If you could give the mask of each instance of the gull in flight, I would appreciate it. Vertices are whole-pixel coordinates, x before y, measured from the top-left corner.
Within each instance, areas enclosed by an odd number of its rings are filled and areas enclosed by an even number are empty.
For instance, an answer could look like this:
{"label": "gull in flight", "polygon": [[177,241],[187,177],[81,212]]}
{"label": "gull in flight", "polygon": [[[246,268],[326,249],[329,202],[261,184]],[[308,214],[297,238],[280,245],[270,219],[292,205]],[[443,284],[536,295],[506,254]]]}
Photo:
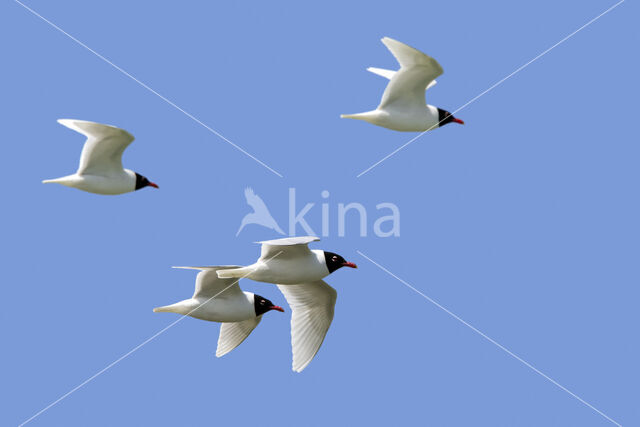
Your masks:
{"label": "gull in flight", "polygon": [[60,119],[59,123],[88,137],[81,152],[79,167],[76,173],[71,175],[42,181],[44,183],[56,183],[88,192],[106,195],[116,195],[135,191],[148,186],[158,188],[157,184],[151,182],[145,177],[131,170],[122,168],[122,154],[135,138],[125,130],[116,127],[88,121]]}
{"label": "gull in flight", "polygon": [[217,271],[219,278],[248,278],[256,281],[276,284],[285,297],[292,311],[291,325],[292,361],[292,369],[300,373],[312,360],[321,346],[333,319],[337,296],[337,292],[322,279],[342,267],[358,268],[355,264],[347,261],[341,256],[335,253],[321,250],[309,250],[308,244],[321,239],[311,236],[293,237],[261,242],[261,255],[257,262],[247,267],[225,269]]}
{"label": "gull in flight", "polygon": [[367,70],[390,79],[379,105],[375,110],[354,114],[344,114],[340,117],[360,120],[397,131],[421,132],[441,127],[449,123],[465,124],[462,120],[456,118],[446,110],[426,104],[425,97],[425,91],[436,83],[435,78],[442,74],[443,70],[436,60],[421,52],[405,44],[385,36],[381,41],[391,52],[400,64],[400,69],[396,71],[387,70],[371,67]]}
{"label": "gull in flight", "polygon": [[153,312],[171,312],[189,316],[199,319],[222,323],[217,346],[216,356],[221,357],[234,349],[244,341],[260,322],[263,314],[271,310],[284,311],[281,307],[275,305],[268,299],[250,292],[243,292],[238,283],[239,279],[222,279],[218,277],[217,271],[239,267],[237,266],[209,266],[207,267],[173,267],[178,268],[199,270],[196,280],[195,291],[191,298],[166,306],[154,308]]}

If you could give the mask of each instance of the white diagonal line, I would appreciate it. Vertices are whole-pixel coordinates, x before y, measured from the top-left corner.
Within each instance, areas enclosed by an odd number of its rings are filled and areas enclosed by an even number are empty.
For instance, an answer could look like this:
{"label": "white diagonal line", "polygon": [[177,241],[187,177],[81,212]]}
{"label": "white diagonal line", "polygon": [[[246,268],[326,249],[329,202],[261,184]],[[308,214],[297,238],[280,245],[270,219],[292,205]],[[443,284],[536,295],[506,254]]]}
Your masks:
{"label": "white diagonal line", "polygon": [[547,375],[542,372],[526,361],[499,343],[440,304],[404,280],[397,276],[387,269],[357,249],[357,253],[397,280],[460,322],[514,358],[547,380],[576,399],[602,416],[615,425],[622,427],[620,424],[568,389]]}
{"label": "white diagonal line", "polygon": [[58,26],[18,0],[14,1],[33,14],[84,48],[92,53],[99,58],[155,95],[200,125],[226,142],[267,169],[279,177],[284,178],[281,174],[248,152],[244,149],[221,134],[194,116],[135,77],[94,50],[89,47],[85,44],[59,27]]}
{"label": "white diagonal line", "polygon": [[[455,110],[451,114],[453,115],[463,109],[513,76],[558,46],[614,9],[624,2],[626,0],[620,0],[620,1],[607,9],[556,43],[539,54],[535,57],[495,83],[488,88],[477,95]],[[429,131],[437,127],[440,123],[432,126],[428,129],[422,132],[381,159],[357,175],[358,178],[365,174],[415,141]]]}
{"label": "white diagonal line", "polygon": [[[120,362],[174,326],[199,308],[215,298],[237,283],[251,273],[250,272],[235,281],[216,294],[200,304],[189,312],[148,338],[138,345],[87,379],[70,390],[26,420],[17,427],[22,427],[36,418],[90,382]],[[265,261],[265,263],[269,262],[276,257],[280,255],[283,251],[280,251],[272,257]]]}

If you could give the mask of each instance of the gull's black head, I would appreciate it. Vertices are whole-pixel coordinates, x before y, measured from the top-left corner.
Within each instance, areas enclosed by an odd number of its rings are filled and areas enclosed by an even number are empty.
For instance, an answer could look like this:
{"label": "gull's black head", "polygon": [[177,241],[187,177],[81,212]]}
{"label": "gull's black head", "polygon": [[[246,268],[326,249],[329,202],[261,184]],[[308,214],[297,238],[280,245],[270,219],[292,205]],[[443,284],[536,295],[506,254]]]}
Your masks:
{"label": "gull's black head", "polygon": [[150,186],[155,188],[159,188],[158,185],[150,181],[144,176],[141,175],[137,173],[135,173],[136,177],[135,190],[138,190],[145,187]]}
{"label": "gull's black head", "polygon": [[341,256],[335,253],[324,251],[326,265],[330,273],[331,273],[338,269],[342,267],[346,267],[357,268],[356,264],[347,261]]}
{"label": "gull's black head", "polygon": [[282,307],[274,305],[271,301],[261,296],[254,294],[254,308],[256,315],[256,317],[261,315],[271,310],[276,310],[284,313],[284,309]]}
{"label": "gull's black head", "polygon": [[465,124],[463,123],[465,122],[460,119],[456,118],[449,112],[445,110],[438,108],[439,119],[438,117],[439,125],[437,126],[441,127],[445,125],[446,124],[453,122],[460,124]]}

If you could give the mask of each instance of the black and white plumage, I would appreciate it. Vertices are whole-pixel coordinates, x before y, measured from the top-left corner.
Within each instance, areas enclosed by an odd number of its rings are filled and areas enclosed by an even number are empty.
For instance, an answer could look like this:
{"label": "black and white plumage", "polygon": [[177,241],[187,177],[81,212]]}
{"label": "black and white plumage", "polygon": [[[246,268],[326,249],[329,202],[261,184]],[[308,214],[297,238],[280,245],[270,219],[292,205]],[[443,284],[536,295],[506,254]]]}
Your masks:
{"label": "black and white plumage", "polygon": [[208,266],[204,267],[173,267],[199,270],[196,280],[195,291],[192,297],[171,305],[155,308],[153,312],[172,312],[204,320],[222,323],[220,330],[216,356],[221,357],[240,345],[260,322],[263,314],[271,310],[284,311],[281,307],[275,305],[267,299],[250,292],[243,292],[238,283],[239,279],[222,279],[218,277],[217,271],[236,268],[239,266]]}
{"label": "black and white plumage", "polygon": [[435,78],[443,74],[443,69],[435,59],[405,44],[385,36],[381,41],[392,53],[400,65],[398,72],[371,67],[367,70],[390,79],[377,108],[363,113],[341,115],[342,118],[347,118],[361,120],[383,127],[398,131],[414,131],[421,132],[434,129],[452,122],[464,124],[462,120],[456,118],[445,110],[425,103],[425,91],[435,84]]}
{"label": "black and white plumage", "polygon": [[60,119],[59,123],[86,136],[87,140],[83,146],[78,171],[74,174],[54,179],[41,181],[45,183],[56,183],[96,194],[113,195],[135,191],[148,186],[158,188],[157,184],[151,182],[145,177],[122,166],[122,156],[125,149],[130,145],[134,138],[131,134],[124,130],[113,126],[87,121],[78,120]]}
{"label": "black and white plumage", "polygon": [[291,331],[293,360],[291,369],[300,373],[311,361],[320,348],[333,319],[337,292],[321,279],[342,267],[358,268],[355,264],[348,262],[340,255],[322,250],[309,250],[308,244],[321,239],[311,236],[294,237],[261,242],[261,255],[257,262],[249,266],[217,271],[220,278],[247,278],[258,281],[276,284],[285,297],[292,310]]}

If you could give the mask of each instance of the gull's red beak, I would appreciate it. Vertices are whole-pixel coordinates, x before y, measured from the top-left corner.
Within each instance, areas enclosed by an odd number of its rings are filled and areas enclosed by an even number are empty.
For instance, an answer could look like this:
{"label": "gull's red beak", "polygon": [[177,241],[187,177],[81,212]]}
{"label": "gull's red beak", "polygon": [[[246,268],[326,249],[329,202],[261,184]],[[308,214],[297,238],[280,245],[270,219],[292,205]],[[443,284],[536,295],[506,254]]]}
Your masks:
{"label": "gull's red beak", "polygon": [[341,265],[343,266],[354,268],[357,268],[357,265],[353,263],[349,262],[346,262]]}
{"label": "gull's red beak", "polygon": [[280,312],[284,312],[284,309],[282,307],[278,306],[271,306],[270,309],[272,310],[276,310]]}
{"label": "gull's red beak", "polygon": [[459,124],[464,125],[464,121],[460,119],[457,118],[453,118],[452,121]]}
{"label": "gull's red beak", "polygon": [[148,186],[154,187],[154,188],[158,189],[159,187],[158,185],[154,183],[149,181]]}

